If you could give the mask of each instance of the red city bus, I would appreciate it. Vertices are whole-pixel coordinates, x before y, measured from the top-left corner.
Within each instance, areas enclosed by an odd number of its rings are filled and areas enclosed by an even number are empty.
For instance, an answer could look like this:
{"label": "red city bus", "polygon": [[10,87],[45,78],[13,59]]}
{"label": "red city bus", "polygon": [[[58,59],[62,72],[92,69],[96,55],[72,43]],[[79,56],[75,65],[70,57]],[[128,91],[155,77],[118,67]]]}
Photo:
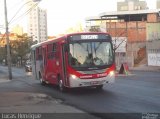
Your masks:
{"label": "red city bus", "polygon": [[115,72],[114,52],[112,44],[111,36],[109,34],[105,33],[99,33],[92,32],[94,33],[76,33],[68,34],[56,39],[50,40],[34,45],[31,48],[32,60],[32,69],[33,75],[35,79],[39,79],[42,85],[47,83],[54,84],[58,85],[60,90],[65,92],[66,88],[84,87],[95,87],[98,89],[102,89],[103,85],[107,83],[113,83],[115,79]]}

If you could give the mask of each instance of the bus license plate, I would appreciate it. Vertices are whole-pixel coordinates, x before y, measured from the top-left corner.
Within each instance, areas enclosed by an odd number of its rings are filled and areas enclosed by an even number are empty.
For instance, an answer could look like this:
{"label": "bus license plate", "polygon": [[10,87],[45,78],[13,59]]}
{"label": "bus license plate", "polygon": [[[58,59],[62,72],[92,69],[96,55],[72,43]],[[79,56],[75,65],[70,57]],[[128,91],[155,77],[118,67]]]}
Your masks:
{"label": "bus license plate", "polygon": [[91,85],[95,85],[100,83],[97,81],[93,81],[92,80]]}

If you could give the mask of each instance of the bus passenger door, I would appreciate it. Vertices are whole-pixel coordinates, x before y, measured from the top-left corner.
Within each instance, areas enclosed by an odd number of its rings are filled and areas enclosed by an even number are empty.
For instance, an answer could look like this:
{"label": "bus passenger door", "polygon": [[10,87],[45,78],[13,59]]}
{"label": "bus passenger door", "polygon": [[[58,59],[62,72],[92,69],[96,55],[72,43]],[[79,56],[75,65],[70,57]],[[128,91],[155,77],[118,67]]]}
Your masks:
{"label": "bus passenger door", "polygon": [[62,75],[64,83],[65,86],[69,86],[69,83],[67,79],[67,70],[65,69],[67,69],[66,65],[67,67],[66,53],[66,45],[64,44],[62,44],[62,55],[61,53],[62,59],[62,73],[63,77]]}
{"label": "bus passenger door", "polygon": [[37,76],[36,73],[37,75],[36,70],[36,55],[35,50],[32,50],[31,55],[32,68],[32,72],[35,80],[36,78],[37,80]]}
{"label": "bus passenger door", "polygon": [[57,68],[58,68],[56,64],[56,58],[57,60],[56,55],[57,48],[55,47],[57,47],[56,43],[50,43],[52,44],[48,44],[47,47],[47,55],[46,53],[47,56],[46,57],[47,61],[46,65],[45,72],[46,79],[49,83],[54,84],[58,81],[56,81]]}
{"label": "bus passenger door", "polygon": [[46,51],[46,47],[43,47],[42,51],[43,55],[43,59],[42,72],[43,79],[46,80],[46,74],[47,62]]}

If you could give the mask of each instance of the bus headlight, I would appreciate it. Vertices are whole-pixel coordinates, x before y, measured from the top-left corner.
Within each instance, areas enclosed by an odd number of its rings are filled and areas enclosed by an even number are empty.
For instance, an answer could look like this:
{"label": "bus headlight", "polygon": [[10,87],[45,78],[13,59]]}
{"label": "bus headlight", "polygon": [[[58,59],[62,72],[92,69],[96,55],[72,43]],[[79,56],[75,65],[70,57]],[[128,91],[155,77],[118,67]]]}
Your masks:
{"label": "bus headlight", "polygon": [[114,71],[110,71],[109,74],[110,76],[114,76],[115,74],[115,72]]}
{"label": "bus headlight", "polygon": [[72,74],[71,73],[70,78],[75,79],[77,78],[77,76]]}

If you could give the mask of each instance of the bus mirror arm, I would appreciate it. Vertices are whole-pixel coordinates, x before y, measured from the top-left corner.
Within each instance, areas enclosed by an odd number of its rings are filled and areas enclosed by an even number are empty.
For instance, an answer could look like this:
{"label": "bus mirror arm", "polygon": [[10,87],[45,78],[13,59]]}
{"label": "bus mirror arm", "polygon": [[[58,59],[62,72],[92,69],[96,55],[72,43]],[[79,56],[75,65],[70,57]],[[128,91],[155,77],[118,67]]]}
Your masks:
{"label": "bus mirror arm", "polygon": [[67,52],[68,52],[69,48],[67,44],[64,44],[64,51]]}

